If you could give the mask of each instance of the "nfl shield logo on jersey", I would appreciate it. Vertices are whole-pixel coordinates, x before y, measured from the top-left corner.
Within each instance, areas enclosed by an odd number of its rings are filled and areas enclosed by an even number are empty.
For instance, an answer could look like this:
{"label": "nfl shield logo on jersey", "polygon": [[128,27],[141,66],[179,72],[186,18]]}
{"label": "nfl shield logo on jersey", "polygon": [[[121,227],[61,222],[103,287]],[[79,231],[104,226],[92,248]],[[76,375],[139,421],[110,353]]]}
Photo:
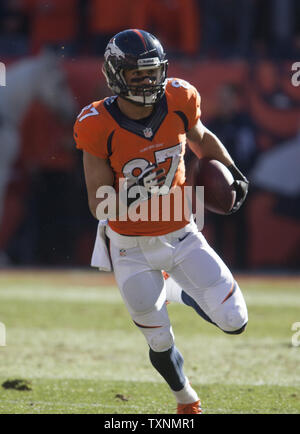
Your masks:
{"label": "nfl shield logo on jersey", "polygon": [[126,249],[120,249],[119,252],[120,256],[126,256]]}
{"label": "nfl shield logo on jersey", "polygon": [[145,137],[148,138],[152,137],[153,136],[153,132],[151,128],[145,128],[143,131]]}

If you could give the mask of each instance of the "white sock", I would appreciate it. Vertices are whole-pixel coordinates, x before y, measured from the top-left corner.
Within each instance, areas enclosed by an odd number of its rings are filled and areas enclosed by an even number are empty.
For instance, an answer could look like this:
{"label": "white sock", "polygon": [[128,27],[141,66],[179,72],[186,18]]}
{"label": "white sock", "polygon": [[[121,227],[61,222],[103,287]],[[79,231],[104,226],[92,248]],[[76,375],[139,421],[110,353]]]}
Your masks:
{"label": "white sock", "polygon": [[166,280],[165,278],[166,292],[166,299],[169,301],[175,302],[183,304],[183,302],[181,296],[182,290],[178,284],[170,277],[169,276]]}
{"label": "white sock", "polygon": [[186,378],[186,382],[184,388],[179,391],[172,391],[177,401],[177,403],[184,404],[188,404],[193,403],[199,400],[198,394],[197,393],[191,386],[189,382],[187,376]]}

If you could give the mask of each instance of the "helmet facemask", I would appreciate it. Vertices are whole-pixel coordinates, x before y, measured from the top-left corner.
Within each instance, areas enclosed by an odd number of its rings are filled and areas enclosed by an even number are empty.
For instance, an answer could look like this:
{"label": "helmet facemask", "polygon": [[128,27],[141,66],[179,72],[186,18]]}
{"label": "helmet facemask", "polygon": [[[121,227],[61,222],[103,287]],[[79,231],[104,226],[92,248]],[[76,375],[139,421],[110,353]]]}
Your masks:
{"label": "helmet facemask", "polygon": [[[147,67],[141,67],[137,68],[137,71],[141,71],[141,75],[131,78],[130,83],[127,82],[125,78],[125,70],[119,72],[126,86],[127,94],[122,96],[126,99],[136,104],[146,106],[150,106],[156,103],[161,98],[164,93],[166,84],[166,64],[160,64],[159,66]],[[147,77],[151,83],[148,84],[143,83]]]}
{"label": "helmet facemask", "polygon": [[[145,106],[151,106],[160,100],[164,94],[167,80],[167,74],[168,60],[161,60],[157,57],[141,59],[133,59],[128,56],[125,56],[118,59],[116,57],[113,59],[106,57],[102,70],[106,78],[108,86],[112,91],[114,93],[135,104]],[[140,85],[137,80],[136,84],[128,84],[125,78],[125,71],[134,70],[145,71],[145,76],[153,79],[153,84],[145,85]]]}

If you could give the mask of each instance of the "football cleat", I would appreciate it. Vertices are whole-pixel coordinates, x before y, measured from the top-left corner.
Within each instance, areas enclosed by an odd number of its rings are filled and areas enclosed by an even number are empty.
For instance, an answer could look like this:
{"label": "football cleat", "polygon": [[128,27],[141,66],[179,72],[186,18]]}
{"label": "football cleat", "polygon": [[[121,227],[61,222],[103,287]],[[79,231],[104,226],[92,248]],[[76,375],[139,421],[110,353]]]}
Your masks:
{"label": "football cleat", "polygon": [[177,407],[177,414],[202,414],[202,412],[200,400],[196,401],[197,402],[186,404],[178,404]]}

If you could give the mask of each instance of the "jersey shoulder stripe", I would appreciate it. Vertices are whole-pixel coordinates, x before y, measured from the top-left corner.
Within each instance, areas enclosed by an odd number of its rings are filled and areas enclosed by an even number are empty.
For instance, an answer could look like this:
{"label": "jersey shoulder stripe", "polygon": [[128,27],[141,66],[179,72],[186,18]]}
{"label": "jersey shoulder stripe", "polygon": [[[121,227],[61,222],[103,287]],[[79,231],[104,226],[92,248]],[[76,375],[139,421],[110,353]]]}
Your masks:
{"label": "jersey shoulder stripe", "polygon": [[189,131],[188,130],[189,124],[188,119],[184,112],[183,112],[179,110],[175,110],[174,113],[176,113],[182,121],[183,123],[185,132]]}
{"label": "jersey shoulder stripe", "polygon": [[188,82],[184,80],[177,78],[169,78],[167,82],[166,89],[166,94],[168,102],[169,110],[175,113],[179,116],[183,123],[185,131],[186,132],[194,126],[201,115],[201,111],[200,107],[201,101],[200,95],[196,88]]}

